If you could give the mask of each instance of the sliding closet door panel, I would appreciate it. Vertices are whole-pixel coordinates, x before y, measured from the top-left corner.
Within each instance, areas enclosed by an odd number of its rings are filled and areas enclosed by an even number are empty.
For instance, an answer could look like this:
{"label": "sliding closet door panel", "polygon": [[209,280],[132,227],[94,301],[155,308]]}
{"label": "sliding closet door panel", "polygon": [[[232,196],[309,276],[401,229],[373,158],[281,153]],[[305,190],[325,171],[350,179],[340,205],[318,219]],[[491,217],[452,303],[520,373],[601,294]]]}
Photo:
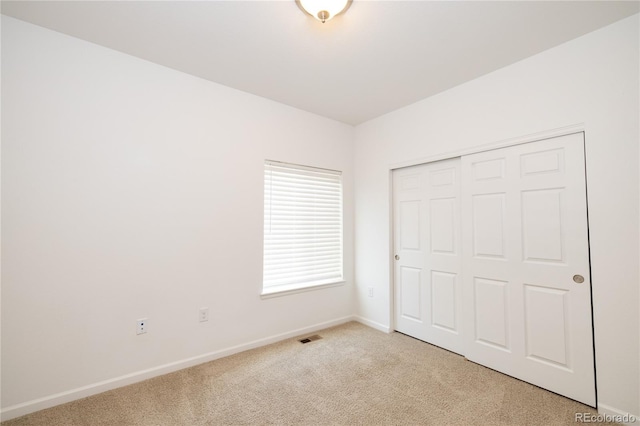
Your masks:
{"label": "sliding closet door panel", "polygon": [[395,324],[396,330],[461,354],[463,344],[461,333],[462,323],[462,301],[460,213],[459,195],[460,187],[460,177],[459,158],[397,170],[393,174],[394,209],[395,287]]}
{"label": "sliding closet door panel", "polygon": [[462,215],[464,292],[465,328],[465,356],[471,360],[590,405],[595,406],[595,393],[585,180],[583,133],[570,135],[462,157]]}

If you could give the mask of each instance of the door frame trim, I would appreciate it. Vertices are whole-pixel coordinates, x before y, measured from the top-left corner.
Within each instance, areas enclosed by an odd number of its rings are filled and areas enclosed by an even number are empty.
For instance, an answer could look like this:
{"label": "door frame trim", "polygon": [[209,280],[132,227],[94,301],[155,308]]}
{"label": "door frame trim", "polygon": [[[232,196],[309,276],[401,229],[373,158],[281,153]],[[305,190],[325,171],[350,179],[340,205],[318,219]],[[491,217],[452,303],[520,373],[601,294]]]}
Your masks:
{"label": "door frame trim", "polygon": [[554,138],[576,133],[585,132],[585,127],[584,123],[580,123],[571,125],[516,137],[482,144],[469,148],[447,152],[431,156],[389,164],[389,168],[390,172],[397,169],[444,160],[448,159],[507,147]]}

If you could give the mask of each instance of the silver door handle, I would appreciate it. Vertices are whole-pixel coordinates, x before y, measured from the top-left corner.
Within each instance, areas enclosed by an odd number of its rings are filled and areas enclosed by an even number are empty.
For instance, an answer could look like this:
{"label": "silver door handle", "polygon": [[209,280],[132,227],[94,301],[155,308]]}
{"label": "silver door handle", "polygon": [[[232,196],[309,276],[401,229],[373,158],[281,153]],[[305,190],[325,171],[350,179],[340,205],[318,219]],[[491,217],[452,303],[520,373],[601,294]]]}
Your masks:
{"label": "silver door handle", "polygon": [[399,255],[396,254],[395,256],[395,260],[399,260],[400,259]]}
{"label": "silver door handle", "polygon": [[581,275],[574,275],[573,277],[573,281],[576,283],[580,284],[584,282],[584,277]]}

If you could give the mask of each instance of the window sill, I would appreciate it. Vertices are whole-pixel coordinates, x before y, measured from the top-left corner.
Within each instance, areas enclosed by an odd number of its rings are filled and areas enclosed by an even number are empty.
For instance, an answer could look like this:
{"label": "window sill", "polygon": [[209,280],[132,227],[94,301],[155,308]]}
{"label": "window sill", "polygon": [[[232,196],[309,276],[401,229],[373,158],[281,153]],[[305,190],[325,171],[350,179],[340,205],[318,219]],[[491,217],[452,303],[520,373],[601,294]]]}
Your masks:
{"label": "window sill", "polygon": [[264,290],[260,296],[262,299],[266,299],[300,293],[310,291],[327,288],[341,286],[345,284],[345,280],[340,280],[338,281],[332,281],[330,282],[306,285],[305,284],[292,286],[282,286]]}

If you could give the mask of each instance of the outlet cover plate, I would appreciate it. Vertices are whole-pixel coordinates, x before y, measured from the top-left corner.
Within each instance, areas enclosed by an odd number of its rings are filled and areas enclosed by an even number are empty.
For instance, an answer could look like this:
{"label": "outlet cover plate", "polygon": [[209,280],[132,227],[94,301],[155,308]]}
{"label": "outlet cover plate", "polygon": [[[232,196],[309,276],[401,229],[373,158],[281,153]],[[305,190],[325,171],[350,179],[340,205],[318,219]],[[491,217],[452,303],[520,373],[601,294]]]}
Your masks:
{"label": "outlet cover plate", "polygon": [[199,322],[205,322],[209,320],[209,308],[207,307],[203,307],[199,309]]}
{"label": "outlet cover plate", "polygon": [[148,327],[148,319],[146,318],[142,318],[137,320],[136,325],[137,323],[136,330],[136,334],[138,335],[147,333]]}

